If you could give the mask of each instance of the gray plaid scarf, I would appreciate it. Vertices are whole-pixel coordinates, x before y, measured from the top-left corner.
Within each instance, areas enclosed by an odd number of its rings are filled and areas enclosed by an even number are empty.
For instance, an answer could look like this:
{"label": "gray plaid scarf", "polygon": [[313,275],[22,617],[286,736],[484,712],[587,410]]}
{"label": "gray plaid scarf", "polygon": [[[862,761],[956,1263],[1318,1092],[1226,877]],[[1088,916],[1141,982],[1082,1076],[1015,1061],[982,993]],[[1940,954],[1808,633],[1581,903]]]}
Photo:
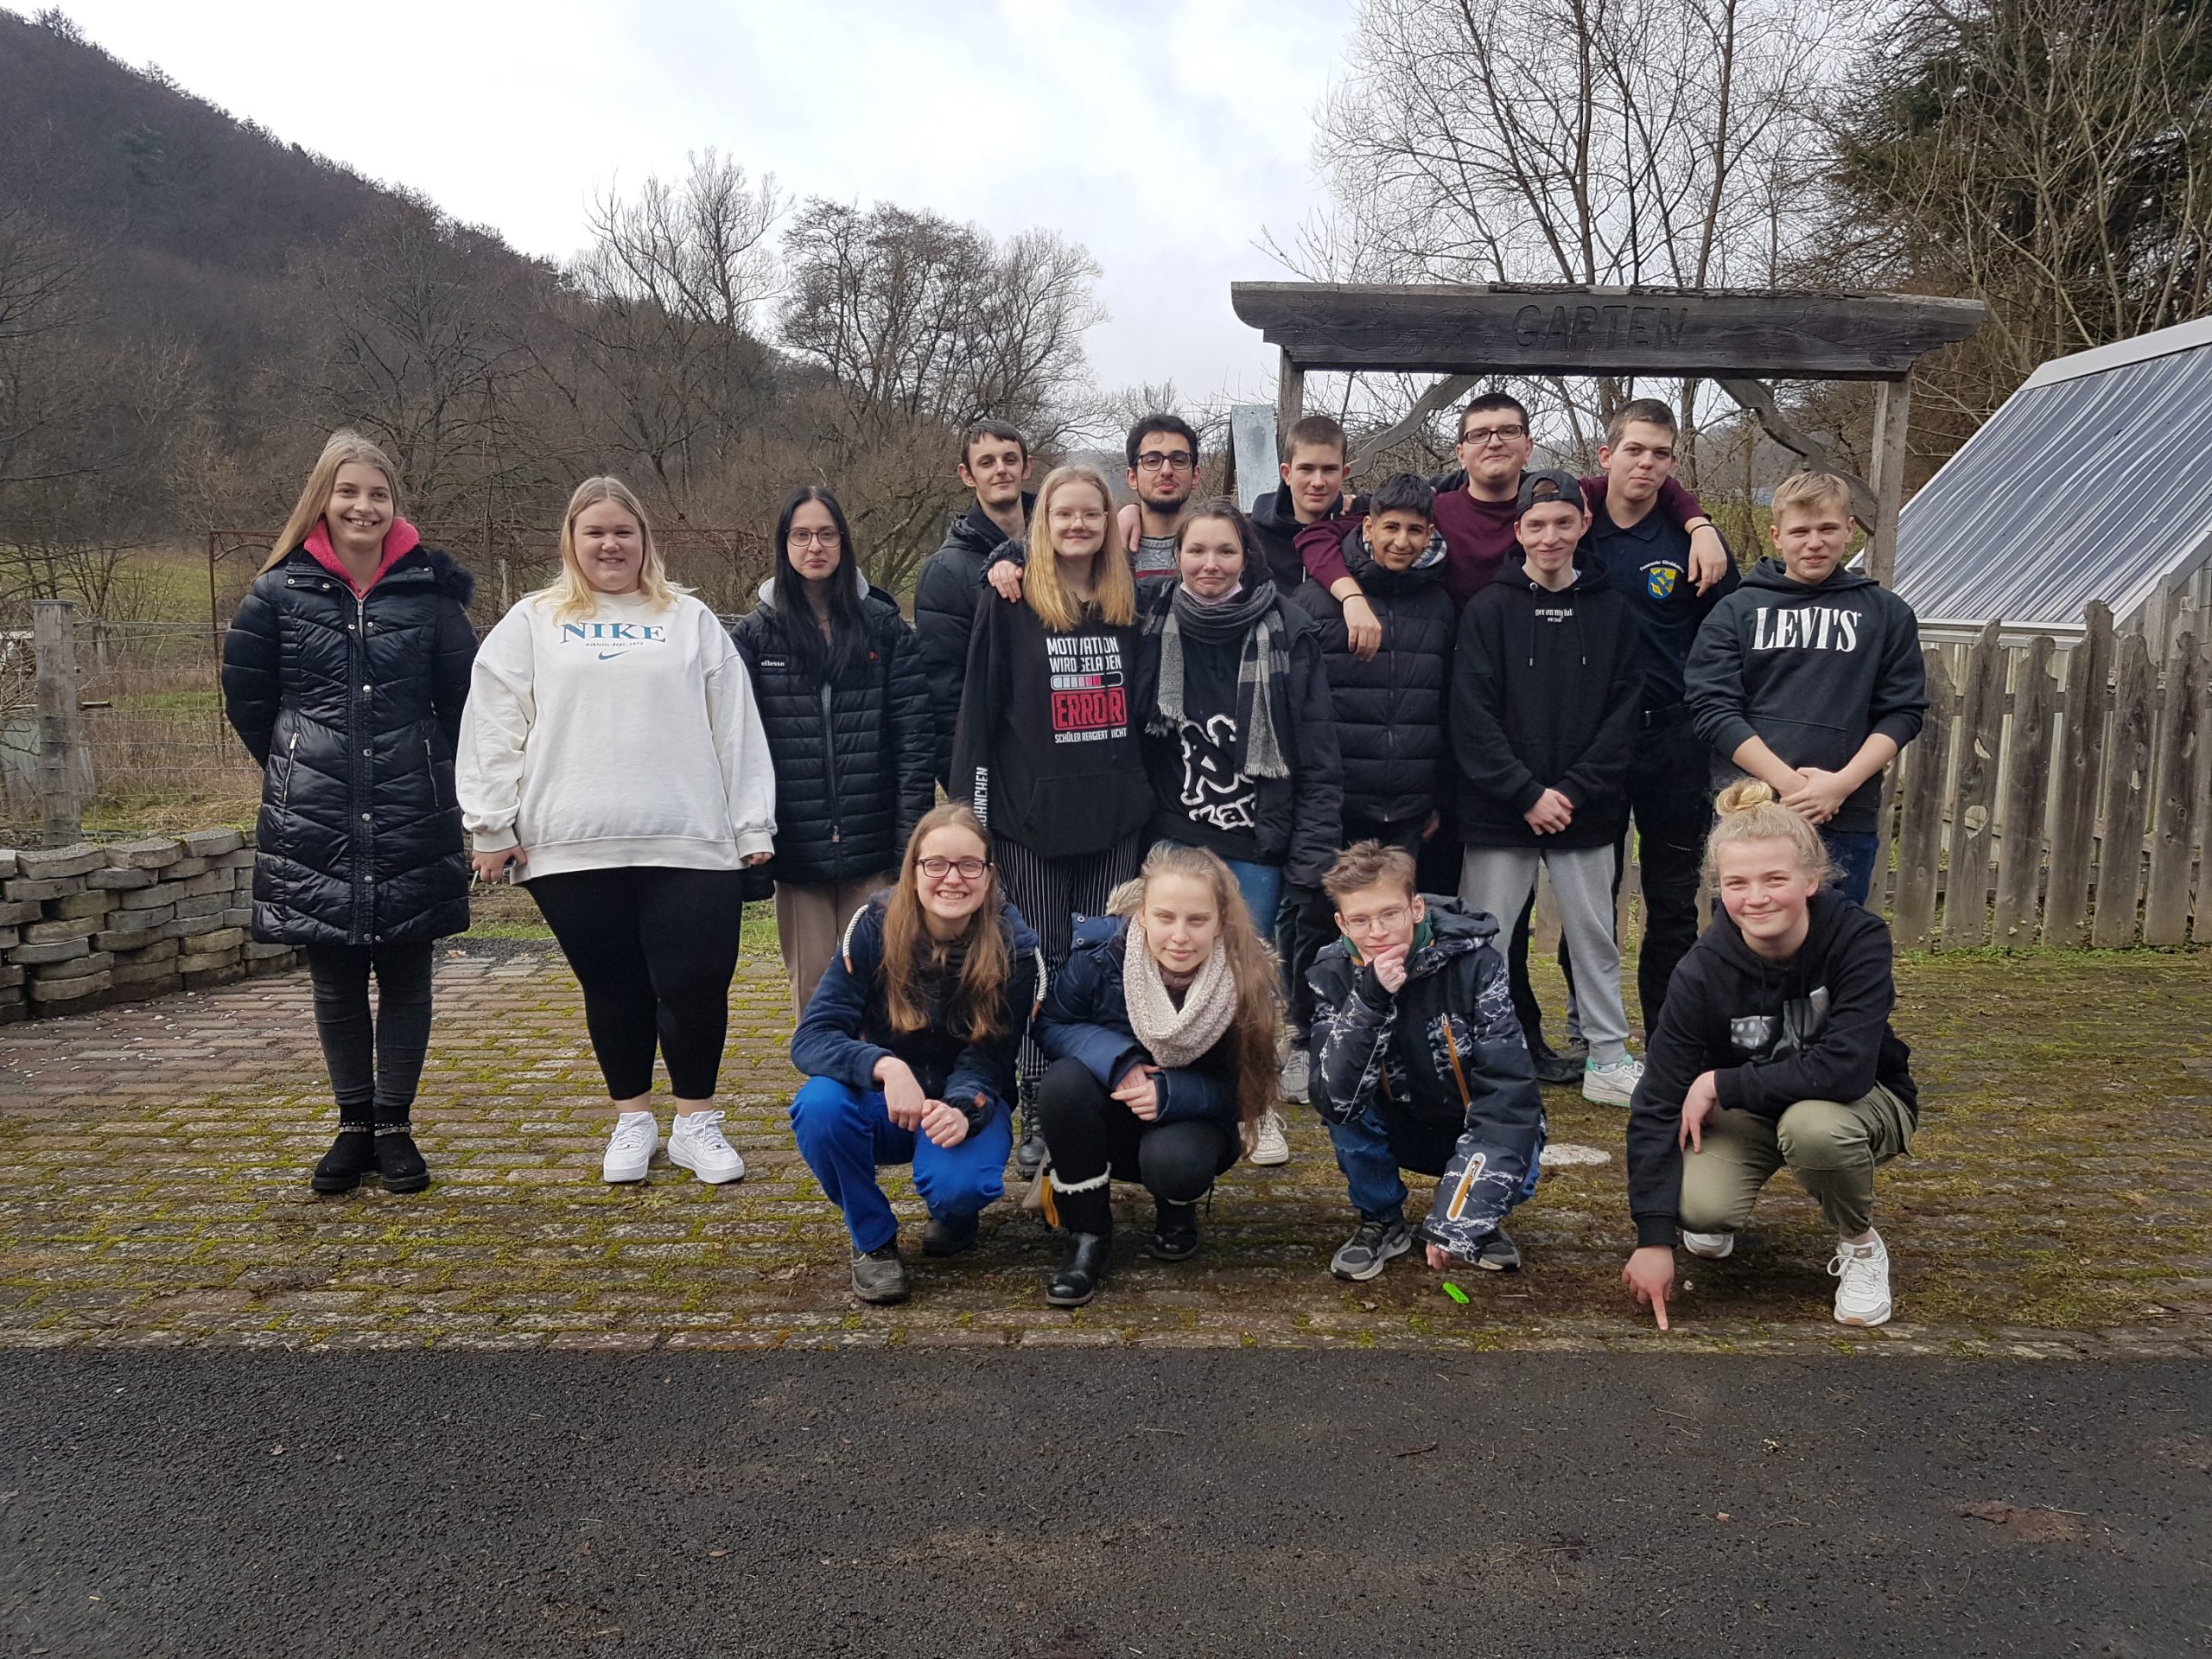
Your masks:
{"label": "gray plaid scarf", "polygon": [[1208,645],[1242,642],[1237,677],[1236,727],[1241,750],[1237,769],[1254,779],[1285,779],[1291,774],[1277,732],[1287,721],[1287,691],[1288,664],[1287,631],[1276,607],[1276,589],[1272,581],[1263,580],[1242,594],[1211,604],[1201,602],[1177,584],[1170,604],[1147,617],[1146,627],[1160,635],[1158,690],[1148,729],[1160,735],[1178,733],[1185,719],[1184,639]]}

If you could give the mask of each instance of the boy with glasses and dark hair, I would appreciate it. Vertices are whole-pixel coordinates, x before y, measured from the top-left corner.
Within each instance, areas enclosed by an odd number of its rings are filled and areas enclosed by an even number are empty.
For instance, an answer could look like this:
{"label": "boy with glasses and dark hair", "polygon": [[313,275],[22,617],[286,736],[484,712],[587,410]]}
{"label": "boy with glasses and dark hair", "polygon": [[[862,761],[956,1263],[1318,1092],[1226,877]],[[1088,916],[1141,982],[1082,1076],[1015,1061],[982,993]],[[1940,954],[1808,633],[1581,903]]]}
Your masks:
{"label": "boy with glasses and dark hair", "polygon": [[1311,1039],[1314,1103],[1326,1124],[1360,1224],[1332,1259],[1331,1272],[1350,1281],[1370,1280],[1411,1247],[1415,1231],[1404,1220],[1404,1168],[1440,1178],[1420,1231],[1431,1268],[1442,1271],[1456,1260],[1495,1271],[1517,1268],[1520,1252],[1501,1229],[1506,1215],[1535,1191],[1547,1131],[1544,1113],[1494,942],[1497,923],[1451,899],[1425,898],[1415,890],[1414,860],[1402,849],[1363,840],[1345,849],[1325,880],[1341,936],[1320,953],[1308,977],[1316,1004]]}
{"label": "boy with glasses and dark hair", "polygon": [[980,580],[995,550],[1026,537],[1035,496],[1024,489],[1034,466],[1021,431],[1005,422],[984,419],[969,427],[963,437],[957,476],[974,496],[969,509],[952,518],[939,549],[925,562],[917,585],[913,613],[921,658],[930,687],[935,739],[933,772],[940,785],[947,783]]}
{"label": "boy with glasses and dark hair", "polygon": [[[1141,417],[1132,428],[1125,442],[1128,485],[1136,499],[1119,511],[1119,530],[1138,582],[1178,577],[1177,534],[1199,478],[1200,461],[1197,435],[1189,423],[1173,414],[1156,413]],[[1009,543],[991,563],[987,576],[994,589],[1008,601],[1020,601],[1027,548]]]}

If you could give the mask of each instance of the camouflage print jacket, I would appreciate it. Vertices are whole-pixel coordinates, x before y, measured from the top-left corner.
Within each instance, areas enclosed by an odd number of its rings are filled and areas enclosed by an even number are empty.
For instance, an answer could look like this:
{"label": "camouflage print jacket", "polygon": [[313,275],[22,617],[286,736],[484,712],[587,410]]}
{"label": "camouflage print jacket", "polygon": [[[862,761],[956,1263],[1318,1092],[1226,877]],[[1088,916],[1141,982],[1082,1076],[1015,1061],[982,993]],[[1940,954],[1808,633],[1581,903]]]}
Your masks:
{"label": "camouflage print jacket", "polygon": [[1382,989],[1372,969],[1341,938],[1322,950],[1308,976],[1317,1001],[1310,1033],[1313,1101],[1326,1122],[1340,1125],[1364,1114],[1458,1128],[1458,1141],[1421,1234],[1458,1255],[1467,1258],[1534,1187],[1548,1128],[1522,1033],[1511,1007],[1504,962],[1492,943],[1498,927],[1488,914],[1468,912],[1457,900],[1430,896],[1426,900],[1433,937],[1411,954],[1406,982],[1395,995]]}

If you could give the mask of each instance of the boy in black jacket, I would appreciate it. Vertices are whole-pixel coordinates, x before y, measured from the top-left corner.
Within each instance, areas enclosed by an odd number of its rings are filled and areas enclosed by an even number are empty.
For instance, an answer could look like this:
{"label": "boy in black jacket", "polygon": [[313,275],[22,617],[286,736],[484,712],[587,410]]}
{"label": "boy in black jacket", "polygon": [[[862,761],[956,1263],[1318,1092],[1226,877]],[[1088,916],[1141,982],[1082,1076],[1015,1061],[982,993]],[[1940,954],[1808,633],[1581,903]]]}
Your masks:
{"label": "boy in black jacket", "polygon": [[1831,475],[1800,473],[1777,487],[1771,533],[1781,558],[1763,559],[1738,591],[1720,601],[1699,631],[1686,668],[1686,694],[1697,734],[1713,750],[1715,787],[1747,773],[1770,784],[1782,803],[1817,827],[1842,873],[1839,886],[1856,903],[1868,899],[1877,847],[1882,770],[1920,728],[1929,703],[1916,617],[1905,601],[1842,564],[1853,531],[1847,485]]}
{"label": "boy in black jacket", "polygon": [[950,787],[951,756],[965,677],[968,652],[984,569],[997,549],[1024,536],[1035,498],[1023,490],[1033,466],[1020,429],[1002,422],[986,419],[971,426],[964,435],[957,476],[975,498],[966,512],[952,518],[939,549],[925,562],[915,588],[914,624],[931,692],[935,735],[933,770],[938,784]]}
{"label": "boy in black jacket", "polygon": [[1331,1262],[1332,1274],[1352,1281],[1371,1279],[1412,1245],[1402,1167],[1441,1177],[1421,1231],[1431,1268],[1443,1269],[1455,1258],[1492,1270],[1517,1268],[1520,1252],[1501,1229],[1503,1218],[1535,1190],[1546,1132],[1544,1111],[1510,995],[1492,918],[1415,892],[1414,859],[1404,849],[1365,840],[1345,849],[1325,879],[1342,935],[1319,955],[1309,976],[1315,1003],[1311,1039],[1314,1103],[1327,1126],[1360,1223]]}
{"label": "boy in black jacket", "polygon": [[1612,861],[1627,819],[1625,783],[1643,678],[1637,626],[1620,594],[1607,588],[1593,563],[1577,557],[1590,521],[1580,480],[1560,471],[1524,474],[1516,534],[1526,556],[1470,601],[1460,621],[1450,706],[1451,736],[1459,772],[1459,832],[1464,846],[1460,896],[1468,907],[1502,919],[1519,916],[1541,868],[1548,872],[1577,975],[1576,989],[1589,1051],[1581,1091],[1592,1102],[1627,1106],[1641,1071],[1625,1046],[1628,1032],[1613,925]]}
{"label": "boy in black jacket", "polygon": [[1677,1225],[1691,1254],[1715,1260],[1728,1255],[1763,1185],[1786,1163],[1816,1199],[1836,1234],[1834,1318],[1847,1325],[1879,1325],[1891,1315],[1887,1248],[1871,1225],[1876,1166],[1908,1149],[1919,1113],[1909,1052],[1888,1024],[1895,998],[1891,935],[1879,918],[1824,885],[1830,864],[1822,840],[1801,815],[1775,803],[1770,785],[1747,779],[1724,791],[1705,866],[1725,909],[1678,966],[1649,1050],[1649,1065],[1631,1109],[1627,1170],[1637,1243],[1623,1280],[1666,1329]]}

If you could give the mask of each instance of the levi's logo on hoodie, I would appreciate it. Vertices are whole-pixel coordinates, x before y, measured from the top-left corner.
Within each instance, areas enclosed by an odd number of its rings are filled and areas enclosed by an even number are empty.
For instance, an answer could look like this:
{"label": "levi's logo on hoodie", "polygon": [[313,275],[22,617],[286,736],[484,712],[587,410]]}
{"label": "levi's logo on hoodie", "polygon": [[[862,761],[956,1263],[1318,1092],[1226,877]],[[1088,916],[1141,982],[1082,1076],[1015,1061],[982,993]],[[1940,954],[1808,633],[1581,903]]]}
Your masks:
{"label": "levi's logo on hoodie", "polygon": [[1861,616],[1858,610],[1828,606],[1802,606],[1784,607],[1759,607],[1754,610],[1754,637],[1751,649],[1761,651],[1791,649],[1856,652]]}

